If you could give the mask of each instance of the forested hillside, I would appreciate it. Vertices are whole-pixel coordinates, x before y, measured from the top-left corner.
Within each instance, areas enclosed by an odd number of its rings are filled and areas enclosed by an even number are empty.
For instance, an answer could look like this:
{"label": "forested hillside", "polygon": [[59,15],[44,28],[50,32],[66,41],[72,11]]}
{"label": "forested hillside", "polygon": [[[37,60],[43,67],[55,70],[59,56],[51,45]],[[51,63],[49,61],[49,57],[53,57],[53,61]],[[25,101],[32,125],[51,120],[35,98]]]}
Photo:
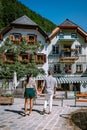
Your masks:
{"label": "forested hillside", "polygon": [[40,26],[43,30],[47,32],[51,32],[55,27],[55,24],[53,23],[49,20],[45,18],[44,18],[40,15],[30,9],[21,3],[17,1],[19,0],[0,0],[0,29],[1,29],[12,22],[13,21],[18,18],[24,15],[26,15]]}

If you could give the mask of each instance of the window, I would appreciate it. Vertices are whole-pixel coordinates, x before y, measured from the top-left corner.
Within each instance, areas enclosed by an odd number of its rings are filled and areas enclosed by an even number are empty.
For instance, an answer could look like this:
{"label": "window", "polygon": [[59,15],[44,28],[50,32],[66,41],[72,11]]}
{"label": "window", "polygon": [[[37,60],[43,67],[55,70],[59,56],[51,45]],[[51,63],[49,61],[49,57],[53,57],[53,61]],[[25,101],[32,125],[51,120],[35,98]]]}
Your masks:
{"label": "window", "polygon": [[10,40],[15,41],[21,41],[22,39],[22,35],[19,33],[12,33],[14,34],[10,34]]}
{"label": "window", "polygon": [[82,46],[80,45],[76,45],[75,48],[77,49],[77,53],[80,54],[82,54]]}
{"label": "window", "polygon": [[2,56],[4,56],[3,61],[11,63],[15,62],[14,61],[14,54],[12,53],[7,52]]}
{"label": "window", "polygon": [[65,72],[67,73],[71,73],[72,72],[72,68],[71,64],[65,64]]}
{"label": "window", "polygon": [[22,54],[22,60],[27,59],[28,59],[28,54],[24,54],[23,56]]}
{"label": "window", "polygon": [[69,45],[64,45],[64,48],[66,48],[70,49],[72,47]]}
{"label": "window", "polygon": [[77,35],[74,33],[72,33],[71,36],[71,38],[77,38]]}
{"label": "window", "polygon": [[64,38],[64,34],[62,33],[60,33],[59,36],[60,40],[62,38]]}
{"label": "window", "polygon": [[54,73],[60,73],[61,72],[60,67],[60,65],[59,64],[55,64],[54,67]]}
{"label": "window", "polygon": [[28,43],[33,44],[37,42],[37,36],[33,34],[27,34],[26,39]]}
{"label": "window", "polygon": [[59,46],[53,46],[52,49],[52,54],[59,54]]}
{"label": "window", "polygon": [[82,65],[76,65],[76,71],[82,71]]}
{"label": "window", "polygon": [[46,55],[44,54],[37,54],[35,58],[36,63],[38,64],[42,64],[46,62]]}
{"label": "window", "polygon": [[31,54],[25,53],[27,52],[22,52],[19,56],[18,58],[20,62],[21,61],[22,63],[26,63],[31,62]]}
{"label": "window", "polygon": [[7,61],[8,60],[12,60],[13,62],[14,59],[13,54],[11,54],[7,53],[6,56]]}
{"label": "window", "polygon": [[14,34],[14,38],[16,39],[20,39],[20,35],[18,34]]}
{"label": "window", "polygon": [[29,36],[29,42],[34,42],[34,36]]}

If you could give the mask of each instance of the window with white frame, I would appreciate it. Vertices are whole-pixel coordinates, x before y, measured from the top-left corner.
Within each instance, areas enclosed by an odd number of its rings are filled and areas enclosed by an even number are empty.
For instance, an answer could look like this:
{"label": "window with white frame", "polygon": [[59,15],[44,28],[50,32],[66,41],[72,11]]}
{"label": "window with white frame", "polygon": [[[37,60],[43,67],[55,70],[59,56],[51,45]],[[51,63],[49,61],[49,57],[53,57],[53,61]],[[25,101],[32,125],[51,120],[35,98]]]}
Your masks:
{"label": "window with white frame", "polygon": [[60,39],[64,38],[64,34],[62,33],[60,33],[59,36]]}
{"label": "window with white frame", "polygon": [[70,64],[65,64],[65,72],[73,70],[72,69],[72,65]]}
{"label": "window with white frame", "polygon": [[76,71],[82,71],[83,69],[81,63],[80,65],[76,65]]}
{"label": "window with white frame", "polygon": [[76,45],[75,47],[77,50],[78,54],[82,54],[82,46],[80,45]]}
{"label": "window with white frame", "polygon": [[54,73],[58,73],[61,72],[60,68],[60,64],[54,64],[54,70],[53,68],[54,72]]}
{"label": "window with white frame", "polygon": [[53,45],[52,48],[52,54],[59,54],[59,46],[57,45]]}
{"label": "window with white frame", "polygon": [[72,33],[71,36],[71,38],[77,38],[77,37],[76,33]]}

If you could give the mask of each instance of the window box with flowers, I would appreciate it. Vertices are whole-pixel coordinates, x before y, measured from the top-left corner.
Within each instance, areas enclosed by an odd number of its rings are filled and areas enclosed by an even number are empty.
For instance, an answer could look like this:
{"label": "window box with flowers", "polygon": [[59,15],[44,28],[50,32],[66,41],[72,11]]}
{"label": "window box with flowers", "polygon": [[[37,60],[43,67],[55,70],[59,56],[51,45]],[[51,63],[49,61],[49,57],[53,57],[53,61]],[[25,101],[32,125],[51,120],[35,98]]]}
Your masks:
{"label": "window box with flowers", "polygon": [[66,70],[68,71],[64,71],[67,73],[72,73],[72,70]]}
{"label": "window box with flowers", "polygon": [[14,102],[14,96],[11,90],[9,90],[8,83],[6,82],[4,83],[3,83],[1,88],[0,89],[0,104],[4,104],[9,105],[7,104],[12,105]]}
{"label": "window box with flowers", "polygon": [[1,94],[0,97],[0,104],[7,104],[8,106],[8,104],[12,105],[14,103],[14,99],[13,94]]}
{"label": "window box with flowers", "polygon": [[78,51],[78,48],[71,48],[71,51],[76,51],[74,52]]}
{"label": "window box with flowers", "polygon": [[24,59],[20,61],[20,62],[25,64],[29,62],[29,60],[28,59]]}
{"label": "window box with flowers", "polygon": [[76,70],[76,73],[82,73],[84,71],[80,70]]}
{"label": "window box with flowers", "polygon": [[40,60],[36,61],[36,64],[44,64],[44,61],[43,60]]}

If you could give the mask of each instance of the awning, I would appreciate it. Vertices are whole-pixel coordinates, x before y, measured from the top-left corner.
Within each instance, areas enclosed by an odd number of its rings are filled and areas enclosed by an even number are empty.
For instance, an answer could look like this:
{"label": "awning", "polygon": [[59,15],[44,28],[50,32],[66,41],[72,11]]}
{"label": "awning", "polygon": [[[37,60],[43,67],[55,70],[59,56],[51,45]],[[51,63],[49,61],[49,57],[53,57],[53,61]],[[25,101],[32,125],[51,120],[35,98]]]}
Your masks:
{"label": "awning", "polygon": [[58,83],[60,84],[73,83],[87,83],[87,77],[58,77],[57,80]]}

